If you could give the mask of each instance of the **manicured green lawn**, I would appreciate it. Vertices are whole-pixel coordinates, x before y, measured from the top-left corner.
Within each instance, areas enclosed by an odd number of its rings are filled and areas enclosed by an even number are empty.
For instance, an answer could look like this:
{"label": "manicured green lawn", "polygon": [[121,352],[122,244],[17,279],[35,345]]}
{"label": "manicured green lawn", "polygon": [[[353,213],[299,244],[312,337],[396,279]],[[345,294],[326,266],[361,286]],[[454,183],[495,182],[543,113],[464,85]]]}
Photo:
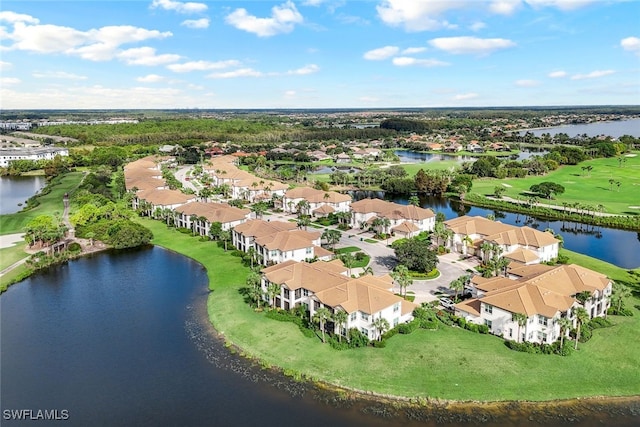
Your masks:
{"label": "manicured green lawn", "polygon": [[71,172],[63,176],[58,184],[51,186],[51,192],[38,197],[40,204],[31,210],[10,214],[0,215],[0,234],[8,234],[22,232],[25,225],[32,219],[40,215],[52,215],[56,213],[62,215],[64,208],[62,199],[64,194],[69,192],[77,187],[82,180],[83,172]]}
{"label": "manicured green lawn", "polygon": [[[154,232],[154,243],[188,255],[207,267],[211,291],[208,302],[209,316],[216,329],[246,354],[260,359],[271,365],[302,373],[311,378],[356,389],[407,397],[432,397],[461,400],[546,400],[592,396],[627,396],[640,394],[640,341],[637,336],[640,325],[640,312],[633,307],[634,317],[611,317],[617,326],[595,331],[592,339],[569,357],[533,355],[508,350],[501,339],[451,327],[443,327],[436,331],[419,330],[410,335],[397,335],[389,340],[386,348],[370,348],[338,351],[314,338],[305,338],[295,325],[268,319],[261,313],[257,313],[244,302],[241,292],[248,270],[230,251],[226,253],[214,243],[202,241],[168,228],[160,222],[141,219],[142,223]],[[612,266],[612,274],[623,277],[629,273]],[[639,302],[634,298],[629,307]],[[576,263],[586,260],[575,258]]]}
{"label": "manicured green lawn", "polygon": [[408,175],[411,177],[415,176],[420,169],[429,170],[438,170],[457,169],[460,167],[460,163],[455,160],[444,160],[440,161],[435,161],[424,163],[401,164],[400,166],[407,171]]}
{"label": "manicured green lawn", "polygon": [[[605,212],[628,215],[640,215],[640,152],[634,152],[635,157],[626,157],[626,163],[621,168],[617,158],[603,158],[586,161],[578,165],[564,166],[544,176],[530,176],[523,178],[491,179],[474,180],[473,184],[472,193],[477,193],[482,195],[493,194],[495,186],[502,186],[507,190],[503,195],[514,198],[518,196],[528,198],[531,185],[547,181],[557,183],[565,187],[565,193],[558,195],[551,201],[540,199],[540,203],[547,203],[562,206],[562,202],[587,204],[596,207],[599,203],[606,207]],[[620,188],[608,182],[612,179],[621,183]],[[594,167],[589,174],[581,168],[588,166]]]}
{"label": "manicured green lawn", "polygon": [[14,246],[9,247],[0,249],[0,271],[8,267],[18,261],[29,256],[24,250],[25,245],[24,241]]}

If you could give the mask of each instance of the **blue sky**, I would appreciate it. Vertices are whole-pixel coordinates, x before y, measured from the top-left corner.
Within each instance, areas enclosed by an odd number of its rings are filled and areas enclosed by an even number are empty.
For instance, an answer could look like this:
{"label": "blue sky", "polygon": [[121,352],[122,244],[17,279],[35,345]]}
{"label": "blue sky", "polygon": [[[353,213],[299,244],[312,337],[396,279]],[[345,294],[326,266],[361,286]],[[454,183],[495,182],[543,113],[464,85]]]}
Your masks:
{"label": "blue sky", "polygon": [[185,2],[170,0],[104,1],[2,1],[0,8],[0,107],[8,109],[159,108],[362,108],[640,104],[640,2],[604,0],[380,0],[221,1]]}

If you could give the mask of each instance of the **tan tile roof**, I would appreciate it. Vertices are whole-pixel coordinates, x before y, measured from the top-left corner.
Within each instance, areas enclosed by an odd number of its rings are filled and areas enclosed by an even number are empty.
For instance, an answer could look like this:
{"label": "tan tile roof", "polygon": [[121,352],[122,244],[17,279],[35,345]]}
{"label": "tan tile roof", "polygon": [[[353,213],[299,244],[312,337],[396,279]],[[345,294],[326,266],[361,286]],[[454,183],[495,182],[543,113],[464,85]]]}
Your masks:
{"label": "tan tile roof", "polygon": [[297,199],[299,198],[304,199],[311,203],[318,203],[322,202],[331,203],[337,203],[351,201],[351,196],[332,191],[325,191],[319,190],[309,187],[297,187],[287,191],[284,197],[291,199]]}
{"label": "tan tile roof", "polygon": [[454,307],[459,310],[466,312],[474,316],[479,317],[481,314],[481,304],[479,299],[473,299],[465,300],[465,301],[455,304]]}
{"label": "tan tile roof", "polygon": [[504,278],[494,278],[482,280],[474,277],[473,281],[477,288],[488,292],[479,299],[486,303],[503,309],[513,313],[519,312],[527,315],[540,314],[551,318],[557,311],[565,311],[577,301],[572,296],[583,291],[593,292],[597,290],[601,291],[607,287],[610,281],[606,276],[588,269],[573,264],[559,266],[515,280],[511,280]]}
{"label": "tan tile roof", "polygon": [[145,200],[155,206],[162,206],[179,204],[183,204],[196,199],[196,195],[187,195],[177,190],[161,189],[151,189],[149,190],[142,190],[137,193],[137,197],[142,200]]}
{"label": "tan tile roof", "polygon": [[316,209],[313,210],[313,213],[316,213],[328,215],[328,214],[336,212],[334,211],[336,210],[332,207],[328,205],[324,204],[325,205],[322,205]]}
{"label": "tan tile roof", "polygon": [[378,199],[362,199],[362,200],[352,203],[351,206],[352,211],[359,213],[376,213],[378,216],[396,220],[401,219],[411,220],[415,221],[430,218],[435,216],[434,212],[430,209],[426,209],[412,205],[403,205]]}
{"label": "tan tile roof", "polygon": [[412,311],[416,306],[408,302],[404,302],[403,298],[397,296],[388,290],[393,284],[374,276],[362,276],[362,277],[350,280],[337,286],[316,293],[315,295],[318,300],[324,304],[334,308],[340,306],[348,313],[359,311],[370,314],[376,313],[397,303],[401,303],[403,310],[408,310]]}
{"label": "tan tile roof", "polygon": [[452,219],[443,222],[446,226],[457,234],[469,235],[474,234],[482,235],[484,240],[491,241],[503,245],[511,245],[518,244],[523,246],[544,247],[559,242],[551,233],[539,231],[530,227],[518,227],[491,220],[478,216],[473,217],[469,216],[464,216]]}
{"label": "tan tile roof", "polygon": [[289,261],[265,268],[262,270],[263,274],[271,283],[275,283],[286,286],[289,290],[295,290],[301,288],[307,289],[315,293],[331,287],[335,286],[348,280],[342,273],[348,270],[340,263],[319,261],[312,263]]}
{"label": "tan tile roof", "polygon": [[335,254],[333,252],[319,246],[314,246],[314,256],[316,256],[320,258],[332,256]]}
{"label": "tan tile roof", "polygon": [[409,234],[410,233],[420,231],[420,229],[414,224],[410,222],[405,221],[400,224],[394,227],[392,227],[392,230],[401,233]]}
{"label": "tan tile roof", "polygon": [[322,233],[317,232],[310,232],[303,230],[289,230],[285,231],[281,231],[255,238],[255,243],[270,250],[290,251],[293,250],[307,248],[313,246],[313,241],[319,239]]}
{"label": "tan tile roof", "polygon": [[254,219],[238,225],[234,227],[234,231],[235,231],[245,236],[258,237],[264,236],[281,231],[288,230],[293,230],[298,228],[295,223],[279,221],[272,221],[268,222],[260,219]]}
{"label": "tan tile roof", "polygon": [[251,211],[247,209],[240,209],[229,205],[225,203],[216,203],[210,202],[206,203],[202,202],[191,202],[175,209],[176,212],[182,213],[188,216],[195,215],[205,217],[210,222],[215,222],[226,223],[238,221],[247,218]]}
{"label": "tan tile roof", "polygon": [[504,255],[504,257],[515,261],[523,263],[534,262],[539,260],[539,256],[535,253],[527,249],[522,248],[512,252]]}

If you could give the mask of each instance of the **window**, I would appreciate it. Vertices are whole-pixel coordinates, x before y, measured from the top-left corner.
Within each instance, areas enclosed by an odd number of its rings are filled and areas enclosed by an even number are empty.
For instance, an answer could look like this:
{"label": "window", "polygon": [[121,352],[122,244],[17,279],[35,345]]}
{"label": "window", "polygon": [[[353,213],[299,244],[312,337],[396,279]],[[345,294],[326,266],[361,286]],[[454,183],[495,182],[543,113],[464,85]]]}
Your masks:
{"label": "window", "polygon": [[484,304],[484,312],[487,313],[492,314],[492,306],[487,304]]}
{"label": "window", "polygon": [[300,299],[302,294],[302,290],[300,288],[295,290],[295,299]]}
{"label": "window", "polygon": [[492,325],[492,321],[488,320],[485,320],[485,324],[491,331]]}
{"label": "window", "polygon": [[394,318],[393,323],[393,327],[397,326],[399,323],[399,318]]}
{"label": "window", "polygon": [[509,332],[508,334],[511,339],[513,331],[512,328],[509,328]]}
{"label": "window", "polygon": [[547,342],[547,335],[548,334],[544,333],[543,332],[542,337],[543,342]]}
{"label": "window", "polygon": [[303,289],[302,292],[303,292],[303,296],[308,297],[309,295],[309,291],[307,289]]}
{"label": "window", "polygon": [[361,328],[361,331],[365,336],[369,337],[368,332],[369,331],[365,328]]}
{"label": "window", "polygon": [[546,316],[540,316],[539,314],[538,319],[539,324],[544,325],[542,326],[547,326],[548,322],[548,318],[544,317]]}
{"label": "window", "polygon": [[396,303],[393,308],[393,312],[395,313],[395,312],[399,311],[400,307],[400,303]]}
{"label": "window", "polygon": [[357,318],[357,312],[352,312],[350,316],[350,320],[351,322],[355,322]]}
{"label": "window", "polygon": [[320,307],[320,303],[318,301],[314,301],[314,310],[318,310]]}
{"label": "window", "polygon": [[311,255],[313,252],[313,248],[309,247],[310,248],[306,248],[306,253],[307,255]]}
{"label": "window", "polygon": [[366,313],[362,313],[361,315],[361,319],[365,321],[368,321],[369,319],[369,315]]}
{"label": "window", "polygon": [[283,295],[285,299],[289,299],[290,295],[290,291],[287,289],[283,289],[283,294],[285,295]]}

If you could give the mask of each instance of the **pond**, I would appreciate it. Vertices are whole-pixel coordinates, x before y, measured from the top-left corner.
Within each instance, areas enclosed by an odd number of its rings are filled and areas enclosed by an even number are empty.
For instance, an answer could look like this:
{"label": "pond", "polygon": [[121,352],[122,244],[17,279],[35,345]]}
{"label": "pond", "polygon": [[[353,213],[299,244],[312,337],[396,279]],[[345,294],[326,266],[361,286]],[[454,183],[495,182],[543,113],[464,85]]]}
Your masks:
{"label": "pond", "polygon": [[[559,410],[543,405],[532,411],[521,411],[516,403],[501,413],[480,409],[459,413],[446,408],[431,412],[403,411],[371,401],[357,401],[347,404],[335,395],[305,383],[295,382],[275,372],[263,370],[230,352],[217,337],[206,316],[207,276],[202,266],[178,254],[155,247],[138,250],[99,254],[50,269],[11,287],[0,298],[2,348],[1,411],[22,409],[67,411],[69,419],[59,424],[74,426],[256,426],[444,426],[528,426],[534,418],[537,425],[568,425],[582,427],[605,425],[632,426],[636,420],[632,414],[640,409],[639,402],[589,405],[576,401],[569,408]],[[3,425],[25,425],[4,418]]]}
{"label": "pond", "polygon": [[[427,196],[420,196],[421,206],[431,209],[435,212],[442,212],[448,220],[463,215],[487,217],[491,213],[501,222],[518,226],[526,225],[543,231],[548,228],[552,229],[563,237],[566,249],[600,259],[623,268],[631,269],[640,267],[640,233],[631,231],[592,226],[579,223],[563,221],[549,221],[523,215],[464,205],[447,199]],[[365,192],[360,191],[351,193],[355,200],[367,197],[383,198],[401,204],[408,204],[408,198],[404,196],[387,195],[383,192]]]}
{"label": "pond", "polygon": [[[480,157],[475,156],[442,154],[428,153],[410,150],[397,150],[393,152],[399,157],[401,163],[425,163],[443,161],[456,161],[460,163],[474,161]],[[521,160],[530,158],[532,156],[537,155],[542,156],[548,151],[525,148],[519,152],[515,158],[515,160]],[[498,157],[510,158],[511,157],[508,153],[507,155]]]}
{"label": "pond", "polygon": [[0,215],[14,213],[19,211],[24,207],[19,204],[24,205],[25,201],[34,195],[46,185],[46,180],[44,176],[0,176],[0,206]]}

